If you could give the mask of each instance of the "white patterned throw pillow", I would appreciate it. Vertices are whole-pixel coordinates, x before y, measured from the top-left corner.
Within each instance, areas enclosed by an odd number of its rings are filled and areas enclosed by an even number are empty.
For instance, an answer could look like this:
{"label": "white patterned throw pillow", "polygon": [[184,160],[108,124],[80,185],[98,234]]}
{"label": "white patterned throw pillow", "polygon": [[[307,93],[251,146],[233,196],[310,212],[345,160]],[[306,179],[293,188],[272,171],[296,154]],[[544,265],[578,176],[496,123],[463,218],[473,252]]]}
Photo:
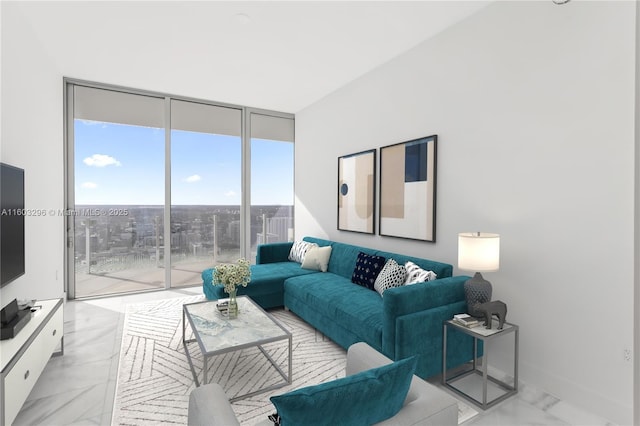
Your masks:
{"label": "white patterned throw pillow", "polygon": [[390,288],[402,286],[405,283],[406,269],[403,265],[399,265],[394,259],[389,259],[385,264],[376,279],[374,285],[374,289],[382,296],[385,291]]}
{"label": "white patterned throw pillow", "polygon": [[433,271],[427,271],[421,268],[417,265],[410,261],[405,262],[406,273],[407,271],[406,278],[404,284],[407,285],[434,280],[438,277]]}
{"label": "white patterned throw pillow", "polygon": [[319,246],[315,243],[312,243],[304,241],[297,241],[293,243],[293,244],[288,257],[289,260],[299,263],[303,263],[305,255],[310,248]]}

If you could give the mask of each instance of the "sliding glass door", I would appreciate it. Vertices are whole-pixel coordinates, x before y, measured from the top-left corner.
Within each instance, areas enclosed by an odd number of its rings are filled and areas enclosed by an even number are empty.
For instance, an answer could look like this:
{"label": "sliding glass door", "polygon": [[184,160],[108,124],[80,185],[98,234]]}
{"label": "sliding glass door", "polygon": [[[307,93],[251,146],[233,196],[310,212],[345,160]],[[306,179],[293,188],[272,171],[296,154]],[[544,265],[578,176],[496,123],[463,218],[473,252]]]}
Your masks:
{"label": "sliding glass door", "polygon": [[294,124],[293,119],[258,113],[250,113],[251,187],[251,234],[252,261],[255,262],[257,245],[265,243],[283,242],[293,240],[294,196],[294,146],[293,142],[294,132]]}
{"label": "sliding glass door", "polygon": [[67,210],[69,231],[72,231],[70,254],[73,258],[75,297],[84,297],[161,288],[165,285],[162,258],[164,239],[163,219],[165,202],[164,189],[165,132],[163,121],[164,99],[85,87],[75,87],[73,91],[73,187],[69,188],[74,196],[74,204]]}
{"label": "sliding glass door", "polygon": [[201,271],[221,262],[233,262],[241,256],[241,221],[240,212],[242,188],[242,141],[241,137],[242,119],[241,109],[237,109],[177,100],[171,100],[171,221],[170,225],[171,253],[171,287],[202,284]]}
{"label": "sliding glass door", "polygon": [[244,108],[71,80],[66,79],[67,197],[67,287],[70,299],[202,284],[201,274],[204,269],[244,257],[254,262],[257,244],[293,240],[293,184],[294,120],[290,114]]}

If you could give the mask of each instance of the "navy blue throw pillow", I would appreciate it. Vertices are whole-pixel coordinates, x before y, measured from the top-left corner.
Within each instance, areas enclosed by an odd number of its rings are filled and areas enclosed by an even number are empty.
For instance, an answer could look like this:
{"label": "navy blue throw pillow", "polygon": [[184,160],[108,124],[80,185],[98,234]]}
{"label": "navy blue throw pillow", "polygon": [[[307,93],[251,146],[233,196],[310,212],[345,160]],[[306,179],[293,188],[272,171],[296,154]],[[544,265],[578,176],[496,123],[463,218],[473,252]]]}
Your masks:
{"label": "navy blue throw pillow", "polygon": [[361,252],[358,255],[356,263],[351,279],[352,282],[370,289],[374,290],[374,284],[376,279],[386,262],[386,257],[371,255]]}

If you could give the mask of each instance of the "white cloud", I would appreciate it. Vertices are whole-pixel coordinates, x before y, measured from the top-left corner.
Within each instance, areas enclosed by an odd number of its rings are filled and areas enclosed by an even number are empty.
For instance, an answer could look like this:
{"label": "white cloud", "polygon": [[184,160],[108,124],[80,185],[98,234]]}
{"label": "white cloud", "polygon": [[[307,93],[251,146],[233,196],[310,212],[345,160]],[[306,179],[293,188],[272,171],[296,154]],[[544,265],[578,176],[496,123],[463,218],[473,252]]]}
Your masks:
{"label": "white cloud", "polygon": [[185,179],[185,182],[190,183],[192,183],[200,181],[202,179],[200,175],[195,174],[195,175],[190,176]]}
{"label": "white cloud", "polygon": [[77,121],[79,121],[86,126],[95,126],[97,125],[101,127],[102,128],[107,128],[108,126],[109,125],[105,122],[91,120],[81,119]]}
{"label": "white cloud", "polygon": [[85,189],[93,189],[97,188],[98,185],[96,183],[92,182],[85,182],[81,184],[81,187]]}
{"label": "white cloud", "polygon": [[89,120],[85,119],[80,119],[79,121],[83,124],[89,126],[104,124],[102,122],[98,121]]}
{"label": "white cloud", "polygon": [[236,192],[235,192],[232,190],[229,191],[224,194],[227,197],[232,197],[236,196]]}
{"label": "white cloud", "polygon": [[121,163],[113,157],[103,154],[94,154],[90,157],[86,157],[83,161],[87,166],[103,167],[111,165],[121,166]]}

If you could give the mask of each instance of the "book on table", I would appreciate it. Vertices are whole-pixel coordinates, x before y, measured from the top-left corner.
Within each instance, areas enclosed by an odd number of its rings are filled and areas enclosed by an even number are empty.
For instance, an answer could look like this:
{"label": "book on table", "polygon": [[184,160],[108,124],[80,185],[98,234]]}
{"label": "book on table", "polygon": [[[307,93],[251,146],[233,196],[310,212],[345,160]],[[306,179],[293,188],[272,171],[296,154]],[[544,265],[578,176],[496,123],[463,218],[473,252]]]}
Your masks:
{"label": "book on table", "polygon": [[477,326],[480,325],[480,321],[478,320],[479,319],[468,314],[455,314],[453,320],[454,322],[469,328],[472,328]]}
{"label": "book on table", "polygon": [[216,306],[220,312],[226,313],[228,309],[228,300],[226,301],[218,301],[220,302],[216,304]]}

